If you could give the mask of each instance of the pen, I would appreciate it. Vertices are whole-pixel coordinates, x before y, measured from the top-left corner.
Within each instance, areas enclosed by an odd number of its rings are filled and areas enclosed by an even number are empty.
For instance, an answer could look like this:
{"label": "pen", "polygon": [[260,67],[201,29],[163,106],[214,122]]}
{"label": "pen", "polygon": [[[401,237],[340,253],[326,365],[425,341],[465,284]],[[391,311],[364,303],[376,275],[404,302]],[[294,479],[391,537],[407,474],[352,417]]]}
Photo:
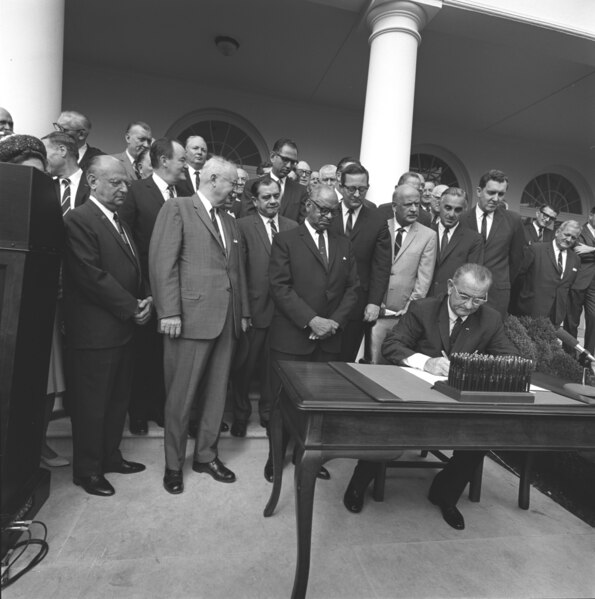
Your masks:
{"label": "pen", "polygon": [[441,353],[444,358],[449,359],[447,354],[446,354],[444,350],[443,349]]}

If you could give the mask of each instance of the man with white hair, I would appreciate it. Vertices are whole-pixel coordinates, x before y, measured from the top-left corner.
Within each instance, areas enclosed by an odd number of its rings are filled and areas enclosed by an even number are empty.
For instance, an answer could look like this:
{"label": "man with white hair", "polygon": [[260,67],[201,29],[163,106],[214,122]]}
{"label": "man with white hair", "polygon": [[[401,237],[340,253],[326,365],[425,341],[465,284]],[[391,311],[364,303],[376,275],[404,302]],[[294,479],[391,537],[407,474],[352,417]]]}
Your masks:
{"label": "man with white hair", "polygon": [[327,164],[320,167],[319,171],[320,175],[320,183],[334,188],[337,180],[336,177],[336,166],[331,164]]}
{"label": "man with white hair", "polygon": [[78,149],[78,164],[83,171],[86,171],[92,158],[96,156],[106,154],[102,150],[92,147],[87,144],[87,139],[92,127],[90,119],[80,112],[68,110],[61,113],[56,123],[54,123],[54,128],[58,131],[69,134],[75,139]]}
{"label": "man with white hair", "polygon": [[304,186],[308,186],[312,172],[310,165],[305,161],[299,161],[296,167],[296,172],[298,179],[299,184]]}

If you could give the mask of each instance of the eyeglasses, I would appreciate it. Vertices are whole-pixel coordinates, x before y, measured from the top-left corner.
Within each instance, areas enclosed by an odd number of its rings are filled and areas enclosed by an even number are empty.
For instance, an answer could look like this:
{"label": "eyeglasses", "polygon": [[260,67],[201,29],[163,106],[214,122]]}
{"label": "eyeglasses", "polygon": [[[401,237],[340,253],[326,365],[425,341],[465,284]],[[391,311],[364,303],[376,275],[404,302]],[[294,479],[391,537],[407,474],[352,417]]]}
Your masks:
{"label": "eyeglasses", "polygon": [[237,187],[242,185],[243,183],[244,182],[240,182],[236,179],[237,180],[232,180],[224,176],[220,175],[219,176],[220,178],[225,180],[232,184],[233,187]]}
{"label": "eyeglasses", "polygon": [[323,182],[328,183],[333,183],[337,181],[336,177],[326,177],[319,179]]}
{"label": "eyeglasses", "polygon": [[300,176],[311,176],[312,172],[313,171],[309,170],[296,169],[296,173]]}
{"label": "eyeglasses", "polygon": [[336,208],[331,209],[331,208],[324,207],[319,204],[311,198],[309,198],[309,201],[316,206],[322,217],[323,216],[329,216],[333,217],[336,216],[339,210]]}
{"label": "eyeglasses", "polygon": [[471,301],[473,306],[480,306],[488,301],[488,297],[487,292],[484,297],[476,297],[460,292],[456,286],[451,282],[452,286],[461,300],[465,303]]}
{"label": "eyeglasses", "polygon": [[543,209],[540,209],[540,212],[542,216],[543,219],[544,217],[544,220],[555,220],[557,216],[553,216],[543,211]]}
{"label": "eyeglasses", "polygon": [[65,127],[54,122],[53,125],[54,129],[57,131],[65,133],[76,133],[80,132],[85,131],[85,128],[75,129]]}
{"label": "eyeglasses", "polygon": [[298,161],[288,157],[282,155],[278,153],[275,154],[286,164],[291,164],[289,165],[293,166],[297,165]]}
{"label": "eyeglasses", "polygon": [[343,189],[350,195],[355,195],[356,191],[359,195],[363,196],[368,191],[369,187],[370,186],[362,186],[358,187],[352,186],[343,186]]}

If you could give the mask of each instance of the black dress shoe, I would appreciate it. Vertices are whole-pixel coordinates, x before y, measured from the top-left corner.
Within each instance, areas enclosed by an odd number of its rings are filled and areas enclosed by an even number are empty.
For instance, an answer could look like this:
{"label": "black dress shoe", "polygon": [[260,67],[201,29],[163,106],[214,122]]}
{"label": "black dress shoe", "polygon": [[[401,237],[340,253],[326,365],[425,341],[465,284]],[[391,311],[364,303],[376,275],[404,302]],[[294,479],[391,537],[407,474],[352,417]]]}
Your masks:
{"label": "black dress shoe", "polygon": [[231,427],[230,432],[232,436],[239,437],[245,437],[246,435],[247,425],[247,421],[234,421]]}
{"label": "black dress shoe", "polygon": [[222,421],[220,427],[220,432],[228,432],[229,430],[229,426],[226,422]]}
{"label": "black dress shoe", "polygon": [[100,496],[110,496],[115,494],[115,490],[111,484],[107,481],[103,475],[92,475],[87,477],[73,477],[73,481],[75,485],[80,486],[89,494]]}
{"label": "black dress shoe", "polygon": [[163,485],[166,491],[172,494],[179,494],[183,492],[184,488],[183,479],[183,475],[181,470],[173,470],[166,468],[163,480]]}
{"label": "black dress shoe", "polygon": [[112,466],[106,467],[104,470],[105,473],[113,472],[116,473],[128,474],[137,473],[145,470],[146,469],[145,465],[140,463],[129,461],[123,459],[119,464]]}
{"label": "black dress shoe", "polygon": [[363,509],[365,489],[361,490],[356,488],[355,486],[350,483],[348,486],[344,495],[343,502],[347,510],[353,513],[360,513]]}
{"label": "black dress shoe", "polygon": [[273,465],[271,459],[269,458],[266,463],[264,469],[264,477],[269,483],[273,483],[274,478],[273,469]]}
{"label": "black dress shoe", "polygon": [[235,482],[236,478],[235,474],[232,471],[225,467],[223,463],[222,463],[217,456],[213,461],[206,463],[194,462],[192,467],[195,472],[203,473],[207,473],[218,482],[231,483]]}
{"label": "black dress shoe", "polygon": [[457,530],[462,530],[465,528],[465,524],[463,516],[457,508],[453,505],[447,505],[432,494],[429,494],[429,499],[432,504],[437,505],[440,509],[444,520],[448,525]]}
{"label": "black dress shoe", "polygon": [[317,478],[321,479],[322,480],[330,480],[331,477],[329,472],[328,471],[325,467],[321,466],[319,471],[317,474]]}
{"label": "black dress shoe", "polygon": [[129,425],[129,429],[131,434],[143,436],[148,434],[148,421],[141,419],[133,419],[135,420],[130,420]]}
{"label": "black dress shoe", "polygon": [[189,423],[188,429],[188,433],[189,437],[193,438],[197,438],[198,426],[198,422],[195,420],[191,420]]}

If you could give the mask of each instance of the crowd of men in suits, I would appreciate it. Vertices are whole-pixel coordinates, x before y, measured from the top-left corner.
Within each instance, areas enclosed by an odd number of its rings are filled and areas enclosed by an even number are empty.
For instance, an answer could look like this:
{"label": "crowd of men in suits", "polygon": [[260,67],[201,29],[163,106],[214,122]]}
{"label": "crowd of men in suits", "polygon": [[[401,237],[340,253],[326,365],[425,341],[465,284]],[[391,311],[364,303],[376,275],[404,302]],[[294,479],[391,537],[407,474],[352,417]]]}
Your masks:
{"label": "crowd of men in suits", "polygon": [[[583,308],[586,315],[586,349],[595,352],[595,207],[583,227],[571,220],[554,227],[558,212],[550,205],[541,206],[527,223],[505,203],[509,180],[500,170],[488,170],[478,182],[473,203],[465,190],[428,181],[418,172],[398,174],[391,201],[377,207],[365,198],[371,184],[369,173],[357,158],[347,157],[313,172],[308,163],[299,160],[297,143],[287,138],[278,139],[256,178],[223,157],[210,155],[206,140],[194,134],[182,142],[166,138],[154,139],[149,124],[136,120],[126,128],[124,152],[110,156],[86,143],[92,126],[85,114],[63,111],[44,140],[12,134],[11,114],[0,108],[0,160],[38,166],[54,178],[67,236],[63,283],[63,309],[69,403],[73,426],[73,481],[93,495],[110,496],[116,491],[104,475],[110,472],[130,474],[145,470],[142,464],[125,460],[118,450],[127,414],[132,434],[146,435],[149,420],[164,427],[165,455],[164,489],[173,494],[184,492],[183,468],[189,435],[195,438],[192,469],[229,484],[237,477],[219,458],[218,444],[227,397],[233,405],[232,436],[245,437],[252,408],[248,393],[254,377],[259,380],[259,422],[267,429],[271,405],[282,384],[272,366],[275,360],[354,361],[361,356],[367,361],[399,363],[442,375],[448,372],[448,352],[452,346],[495,353],[517,353],[503,333],[502,320],[508,313],[547,317],[575,336]],[[430,497],[451,527],[465,527],[455,504],[480,456],[460,451],[432,485]],[[374,475],[374,463],[359,462],[343,499],[347,510],[356,513],[362,510],[365,488]],[[264,469],[265,479],[273,481],[270,454]],[[462,318],[468,325],[456,345]],[[330,473],[322,467],[318,477],[328,480]],[[435,323],[443,327],[442,341]]]}

